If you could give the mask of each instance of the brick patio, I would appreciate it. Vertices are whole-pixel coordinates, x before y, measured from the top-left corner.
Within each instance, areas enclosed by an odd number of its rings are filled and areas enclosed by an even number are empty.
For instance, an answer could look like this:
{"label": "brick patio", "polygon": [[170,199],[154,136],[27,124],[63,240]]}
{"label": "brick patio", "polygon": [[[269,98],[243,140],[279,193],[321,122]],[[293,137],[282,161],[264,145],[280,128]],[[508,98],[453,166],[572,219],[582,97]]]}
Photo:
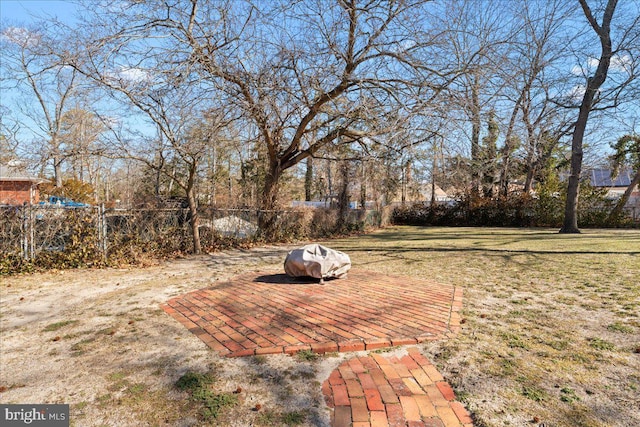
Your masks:
{"label": "brick patio", "polygon": [[327,404],[331,410],[331,425],[335,427],[473,427],[472,419],[462,404],[456,401],[453,390],[436,369],[414,346],[408,349],[408,354],[401,357],[372,354],[347,360],[334,370],[321,387]]}
{"label": "brick patio", "polygon": [[429,280],[388,275],[353,269],[345,279],[329,280],[320,286],[317,280],[292,278],[273,272],[256,272],[243,274],[228,281],[174,298],[163,305],[163,309],[218,353],[231,357],[261,354],[286,353],[292,354],[306,349],[319,353],[356,351],[419,343],[440,338],[449,333],[456,333],[460,326],[459,311],[462,304],[462,289],[435,283]]}
{"label": "brick patio", "polygon": [[[360,351],[415,344],[450,336],[460,330],[460,310],[462,306],[462,290],[423,279],[389,275],[354,269],[349,272],[348,278],[328,281],[323,285],[312,279],[295,279],[276,272],[260,272],[246,273],[225,282],[171,299],[161,307],[214,350],[228,357],[281,353],[293,354],[305,349],[319,353]],[[332,427],[472,427],[472,421],[467,411],[455,398],[453,391],[431,363],[414,347],[401,359],[376,354],[353,358],[340,365],[322,385],[322,392],[331,411]]]}

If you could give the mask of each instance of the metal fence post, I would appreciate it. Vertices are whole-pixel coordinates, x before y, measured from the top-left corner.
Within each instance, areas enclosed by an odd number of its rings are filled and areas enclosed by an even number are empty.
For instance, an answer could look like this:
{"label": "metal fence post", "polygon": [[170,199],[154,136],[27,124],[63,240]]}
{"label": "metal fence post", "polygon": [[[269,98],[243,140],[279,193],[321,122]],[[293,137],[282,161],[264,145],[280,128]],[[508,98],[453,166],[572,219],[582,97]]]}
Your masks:
{"label": "metal fence post", "polygon": [[93,224],[94,222],[96,240],[95,245],[97,250],[101,252],[102,244],[102,239],[101,230],[102,232],[101,224],[100,205],[91,208],[91,213],[93,217]]}
{"label": "metal fence post", "polygon": [[103,257],[106,261],[107,255],[107,244],[108,242],[107,229],[106,212],[104,203],[102,203],[100,210],[101,223],[102,237],[102,249]]}
{"label": "metal fence post", "polygon": [[29,217],[29,259],[32,260],[35,258],[35,215],[33,205],[28,205]]}
{"label": "metal fence post", "polygon": [[26,204],[20,207],[20,216],[22,220],[21,229],[20,228],[21,234],[20,238],[21,242],[21,254],[24,260],[28,260],[28,219],[27,215]]}
{"label": "metal fence post", "polygon": [[96,244],[98,249],[102,255],[103,259],[106,259],[106,251],[107,245],[106,226],[105,209],[104,202],[96,207],[96,220],[95,222],[96,226],[97,242]]}

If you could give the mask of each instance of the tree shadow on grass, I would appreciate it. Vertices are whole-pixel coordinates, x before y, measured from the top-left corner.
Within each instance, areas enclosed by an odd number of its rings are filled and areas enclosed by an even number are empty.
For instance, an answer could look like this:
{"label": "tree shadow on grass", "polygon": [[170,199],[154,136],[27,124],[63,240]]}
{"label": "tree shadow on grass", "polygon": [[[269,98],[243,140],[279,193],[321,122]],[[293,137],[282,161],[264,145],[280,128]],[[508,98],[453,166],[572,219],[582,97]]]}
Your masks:
{"label": "tree shadow on grass", "polygon": [[[624,238],[626,245],[633,246],[640,243],[640,234],[634,233],[613,236],[609,233],[601,233],[601,229],[595,230],[585,229],[583,234],[559,234],[555,229],[541,228],[529,228],[517,229],[511,228],[487,229],[460,227],[441,228],[435,227],[407,227],[399,230],[368,234],[359,239],[362,242],[370,241],[374,245],[378,243],[385,244],[389,242],[433,242],[450,242],[454,245],[464,244],[473,245],[480,245],[489,242],[498,245],[525,243],[538,244],[543,241],[558,242],[565,242],[573,240],[578,244],[590,244],[584,241],[596,242],[620,238]],[[610,251],[598,251],[593,253],[619,253]],[[590,252],[578,250],[574,253],[590,253]],[[640,252],[624,251],[620,253],[636,253]],[[611,230],[611,233],[616,233],[616,230]]]}
{"label": "tree shadow on grass", "polygon": [[443,252],[462,253],[467,252],[509,254],[526,254],[545,255],[549,254],[556,255],[603,255],[607,254],[618,255],[640,255],[640,251],[621,251],[573,250],[569,251],[563,250],[538,250],[516,249],[473,248],[465,247],[458,248],[448,247],[432,247],[434,248],[424,247],[394,246],[386,246],[378,248],[351,248],[350,252],[379,252],[383,253],[392,252]]}

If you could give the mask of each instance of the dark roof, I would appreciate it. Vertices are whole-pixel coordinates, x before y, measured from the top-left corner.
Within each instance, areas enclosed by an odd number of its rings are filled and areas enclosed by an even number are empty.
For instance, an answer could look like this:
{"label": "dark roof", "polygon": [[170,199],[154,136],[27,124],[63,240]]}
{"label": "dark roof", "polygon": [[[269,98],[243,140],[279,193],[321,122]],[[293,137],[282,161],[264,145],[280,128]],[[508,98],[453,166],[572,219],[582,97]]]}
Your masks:
{"label": "dark roof", "polygon": [[616,176],[612,178],[612,169],[593,169],[588,171],[587,172],[587,176],[590,180],[592,186],[597,187],[627,187],[631,184],[633,176],[633,171],[629,169],[620,170]]}

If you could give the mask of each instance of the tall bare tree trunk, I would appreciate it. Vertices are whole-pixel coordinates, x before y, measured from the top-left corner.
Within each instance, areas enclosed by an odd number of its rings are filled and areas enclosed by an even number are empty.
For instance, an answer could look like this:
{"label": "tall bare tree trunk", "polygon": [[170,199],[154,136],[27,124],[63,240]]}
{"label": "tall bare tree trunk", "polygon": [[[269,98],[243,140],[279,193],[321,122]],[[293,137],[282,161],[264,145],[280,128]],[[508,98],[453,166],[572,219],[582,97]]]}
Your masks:
{"label": "tall bare tree trunk", "polygon": [[366,164],[364,159],[361,164],[361,172],[360,195],[360,210],[366,210],[367,194],[367,181]]}
{"label": "tall bare tree trunk", "polygon": [[582,9],[591,26],[599,37],[601,45],[601,54],[598,66],[593,77],[588,78],[587,85],[582,101],[572,137],[571,168],[567,189],[567,198],[565,208],[564,221],[560,233],[580,233],[577,218],[578,214],[577,210],[579,190],[579,185],[583,155],[583,139],[589,115],[592,108],[594,99],[599,89],[606,79],[612,55],[612,45],[610,35],[610,25],[618,0],[608,0],[604,13],[602,27],[598,24],[585,0],[579,0]]}
{"label": "tall bare tree trunk", "polygon": [[348,160],[342,160],[340,164],[341,179],[340,186],[340,191],[338,200],[339,216],[342,226],[346,225],[348,217],[349,209],[349,194],[348,189],[350,173],[350,165]]}
{"label": "tall bare tree trunk", "polygon": [[500,172],[499,185],[500,196],[507,198],[509,190],[509,182],[511,163],[511,157],[515,148],[516,142],[513,133],[519,105],[518,101],[512,112],[505,136],[505,142],[502,151],[502,166]]}
{"label": "tall bare tree trunk", "polygon": [[62,170],[61,166],[62,162],[61,158],[57,155],[54,155],[53,158],[54,170],[54,174],[55,184],[56,188],[62,188],[63,185],[62,180]]}
{"label": "tall bare tree trunk", "polygon": [[308,157],[306,161],[305,185],[305,201],[311,201],[313,194],[313,162],[312,157]]}
{"label": "tall bare tree trunk", "polygon": [[265,177],[259,215],[258,216],[258,226],[261,234],[268,239],[275,235],[275,230],[277,218],[279,184],[280,178],[283,172],[277,160],[270,161],[269,169]]}
{"label": "tall bare tree trunk", "polygon": [[479,98],[478,89],[474,81],[471,93],[472,103],[471,108],[472,124],[471,147],[471,189],[470,193],[473,200],[481,194],[479,192],[481,179],[480,164],[480,152],[481,154],[480,139],[481,123]]}
{"label": "tall bare tree trunk", "polygon": [[189,169],[189,177],[187,183],[187,191],[186,191],[190,215],[191,219],[190,220],[193,242],[193,250],[194,254],[201,254],[202,251],[199,230],[199,217],[195,189],[196,166],[194,162]]}
{"label": "tall bare tree trunk", "polygon": [[57,135],[51,137],[52,155],[54,174],[55,188],[62,188],[63,185],[62,180],[62,156],[60,152],[60,144],[58,140]]}

